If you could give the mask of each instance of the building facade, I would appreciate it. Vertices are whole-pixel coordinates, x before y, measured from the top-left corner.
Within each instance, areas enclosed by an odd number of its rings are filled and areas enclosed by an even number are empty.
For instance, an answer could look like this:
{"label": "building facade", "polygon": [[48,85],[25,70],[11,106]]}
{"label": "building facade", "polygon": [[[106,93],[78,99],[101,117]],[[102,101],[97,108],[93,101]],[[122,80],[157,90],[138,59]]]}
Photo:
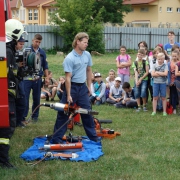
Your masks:
{"label": "building facade", "polygon": [[179,28],[180,26],[180,0],[124,0],[123,4],[126,5],[131,5],[132,9],[131,13],[125,14],[124,20],[124,24],[125,26],[140,27],[159,27],[164,28],[162,27],[171,28]]}
{"label": "building facade", "polygon": [[19,20],[24,24],[31,25],[48,25],[49,23],[49,13],[53,11],[54,11],[55,8],[51,5],[55,4],[55,1],[53,0],[11,0],[10,2],[12,14],[12,18]]}

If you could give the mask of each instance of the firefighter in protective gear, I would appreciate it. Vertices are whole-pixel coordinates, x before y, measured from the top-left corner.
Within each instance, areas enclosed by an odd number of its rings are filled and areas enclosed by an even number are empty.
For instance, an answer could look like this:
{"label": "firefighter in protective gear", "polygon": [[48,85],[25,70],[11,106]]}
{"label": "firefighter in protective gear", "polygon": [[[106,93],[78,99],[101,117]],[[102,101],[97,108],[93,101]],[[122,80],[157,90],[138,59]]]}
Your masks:
{"label": "firefighter in protective gear", "polygon": [[21,22],[17,20],[13,19],[8,19],[5,24],[6,40],[6,55],[7,59],[8,81],[8,95],[9,115],[10,127],[6,128],[0,128],[0,166],[8,168],[14,168],[14,166],[13,165],[9,163],[9,150],[10,146],[9,145],[9,141],[13,134],[16,126],[16,114],[15,99],[17,95],[18,83],[19,80],[18,69],[15,58],[15,51],[16,53],[15,47],[17,43],[18,40],[24,31],[24,28]]}

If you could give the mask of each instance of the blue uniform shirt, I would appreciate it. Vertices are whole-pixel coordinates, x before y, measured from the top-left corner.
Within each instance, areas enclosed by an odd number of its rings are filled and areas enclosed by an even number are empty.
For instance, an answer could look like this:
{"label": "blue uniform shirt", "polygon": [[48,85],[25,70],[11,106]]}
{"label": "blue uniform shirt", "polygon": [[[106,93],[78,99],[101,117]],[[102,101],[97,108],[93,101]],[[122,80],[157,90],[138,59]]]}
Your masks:
{"label": "blue uniform shirt", "polygon": [[86,80],[87,79],[86,74],[87,70],[86,72],[88,66],[92,66],[92,59],[90,53],[86,51],[82,51],[84,52],[80,55],[74,50],[72,50],[66,57],[64,60],[63,65],[65,73],[66,72],[72,73],[71,81],[77,83],[84,83]]}
{"label": "blue uniform shirt", "polygon": [[[168,43],[164,45],[164,50],[166,50],[168,54],[168,55],[172,55],[171,54],[172,45],[169,43]],[[174,45],[178,45],[180,48],[180,43],[175,42]]]}

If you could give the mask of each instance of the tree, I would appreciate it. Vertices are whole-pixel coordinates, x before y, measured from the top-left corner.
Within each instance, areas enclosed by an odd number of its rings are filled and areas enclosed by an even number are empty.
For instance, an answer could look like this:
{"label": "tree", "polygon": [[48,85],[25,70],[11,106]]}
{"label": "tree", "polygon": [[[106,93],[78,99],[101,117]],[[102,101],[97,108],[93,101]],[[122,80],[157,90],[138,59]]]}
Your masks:
{"label": "tree", "polygon": [[[115,23],[123,23],[124,12],[125,13],[127,13],[131,11],[131,7],[128,5],[123,5],[123,0],[95,0],[95,3],[93,11],[94,11],[94,16],[96,16],[96,14],[100,9],[104,10],[102,11],[102,15],[103,21],[104,23],[108,22]],[[103,6],[103,9],[102,8]]]}
{"label": "tree", "polygon": [[60,29],[60,31],[56,31],[63,37],[64,41],[64,45],[63,49],[66,53],[72,49],[72,42],[74,38],[75,35],[79,32],[86,32],[88,33],[90,38],[89,41],[89,45],[87,50],[91,51],[94,50],[103,53],[104,51],[103,32],[104,27],[103,26],[101,14],[101,9],[97,10],[95,15],[93,11],[95,3],[95,0],[88,0],[84,1],[80,0],[57,0],[57,2],[54,6],[56,7],[56,11],[49,16],[51,17],[50,22],[51,22],[56,25],[59,25]]}

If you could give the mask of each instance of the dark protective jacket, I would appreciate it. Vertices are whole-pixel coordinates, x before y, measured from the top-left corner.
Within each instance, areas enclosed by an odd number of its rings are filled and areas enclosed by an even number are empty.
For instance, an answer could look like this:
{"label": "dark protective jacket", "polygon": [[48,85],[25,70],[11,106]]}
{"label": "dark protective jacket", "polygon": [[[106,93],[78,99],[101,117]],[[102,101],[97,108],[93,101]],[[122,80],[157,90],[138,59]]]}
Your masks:
{"label": "dark protective jacket", "polygon": [[18,84],[19,81],[17,77],[18,75],[18,67],[16,63],[15,54],[16,50],[15,52],[15,43],[16,42],[12,41],[6,44],[6,54],[7,60],[8,76],[8,93],[14,97],[16,97],[17,96]]}

